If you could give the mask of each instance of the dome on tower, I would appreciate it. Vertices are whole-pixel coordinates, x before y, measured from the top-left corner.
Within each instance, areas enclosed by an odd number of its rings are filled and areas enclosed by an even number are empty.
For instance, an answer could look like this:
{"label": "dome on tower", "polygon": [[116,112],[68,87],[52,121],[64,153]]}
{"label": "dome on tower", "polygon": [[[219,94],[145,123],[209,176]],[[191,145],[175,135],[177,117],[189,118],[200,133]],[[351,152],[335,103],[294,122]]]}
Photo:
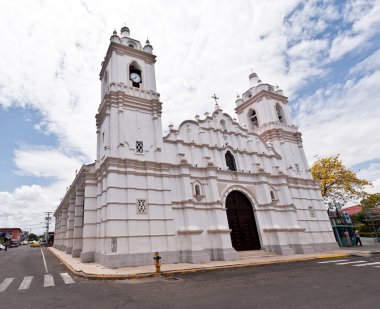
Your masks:
{"label": "dome on tower", "polygon": [[143,52],[144,51],[148,53],[152,53],[153,49],[152,45],[150,43],[149,39],[147,38],[145,45],[143,48]]}
{"label": "dome on tower", "polygon": [[120,33],[122,38],[124,37],[128,37],[129,39],[130,35],[130,30],[127,26],[123,26],[121,29]]}
{"label": "dome on tower", "polygon": [[112,37],[111,35],[110,40],[111,42],[120,43],[120,38],[117,34],[116,28],[113,32]]}

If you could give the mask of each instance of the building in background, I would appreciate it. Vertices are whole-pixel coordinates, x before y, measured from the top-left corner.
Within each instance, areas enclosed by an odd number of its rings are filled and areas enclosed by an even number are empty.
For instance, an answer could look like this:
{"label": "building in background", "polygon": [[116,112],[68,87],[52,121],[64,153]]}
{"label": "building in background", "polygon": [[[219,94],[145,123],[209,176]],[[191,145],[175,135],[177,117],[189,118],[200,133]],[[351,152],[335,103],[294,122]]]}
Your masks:
{"label": "building in background", "polygon": [[347,212],[349,216],[355,215],[361,212],[362,210],[362,206],[360,205],[353,205],[355,206],[346,207],[340,210],[340,212],[344,212],[343,211]]}
{"label": "building in background", "polygon": [[5,234],[9,239],[10,241],[9,246],[18,246],[20,243],[22,232],[23,231],[19,228],[0,228],[0,233],[5,233]]}
{"label": "building in background", "polygon": [[[337,247],[332,230],[318,186],[312,178],[302,144],[301,134],[293,123],[287,99],[279,88],[262,82],[254,72],[249,77],[249,88],[235,101],[238,120],[225,113],[217,104],[212,112],[181,123],[177,129],[170,125],[167,136],[162,137],[162,104],[156,88],[153,48],[148,40],[144,46],[137,40],[131,38],[129,29],[123,26],[120,35],[114,32],[100,71],[101,89],[101,102],[96,116],[97,136],[97,158],[95,163],[82,166],[54,214],[56,219],[54,247],[80,258],[82,262],[97,262],[108,267],[134,266],[152,264],[153,252],[159,251],[164,263],[200,263],[212,260],[237,260],[239,251],[261,249],[282,254],[309,253]],[[178,104],[182,103],[178,93]]]}

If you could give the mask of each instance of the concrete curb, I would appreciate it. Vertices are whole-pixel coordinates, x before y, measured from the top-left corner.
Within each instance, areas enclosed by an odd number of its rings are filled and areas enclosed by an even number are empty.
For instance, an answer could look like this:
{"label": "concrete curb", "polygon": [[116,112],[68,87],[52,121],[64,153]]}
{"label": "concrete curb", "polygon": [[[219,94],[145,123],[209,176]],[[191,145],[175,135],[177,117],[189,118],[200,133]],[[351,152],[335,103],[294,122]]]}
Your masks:
{"label": "concrete curb", "polygon": [[292,263],[306,261],[322,259],[339,258],[349,257],[353,255],[351,253],[322,255],[317,256],[300,258],[290,259],[276,260],[266,261],[252,262],[237,264],[204,267],[200,268],[199,267],[193,268],[175,270],[161,271],[161,273],[155,273],[151,272],[134,274],[126,274],[122,275],[118,274],[113,275],[107,274],[92,274],[81,271],[75,270],[73,266],[69,263],[63,259],[52,250],[48,248],[50,252],[56,256],[69,270],[69,271],[75,275],[86,279],[99,280],[112,280],[135,279],[139,279],[151,277],[161,277],[159,276],[167,277],[179,274],[193,273],[200,272],[206,272],[227,269],[250,267],[278,264]]}

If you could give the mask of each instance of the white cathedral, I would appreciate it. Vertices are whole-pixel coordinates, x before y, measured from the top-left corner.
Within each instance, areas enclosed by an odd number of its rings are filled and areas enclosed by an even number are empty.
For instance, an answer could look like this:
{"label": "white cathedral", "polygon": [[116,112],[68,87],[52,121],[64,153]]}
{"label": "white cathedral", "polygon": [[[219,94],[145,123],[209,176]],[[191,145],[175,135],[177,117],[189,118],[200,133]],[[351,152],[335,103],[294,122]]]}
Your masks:
{"label": "white cathedral", "polygon": [[162,105],[156,87],[153,49],[148,40],[143,47],[140,42],[131,38],[128,27],[122,27],[120,35],[114,32],[100,71],[101,99],[96,117],[97,135],[97,157],[95,163],[82,166],[55,212],[55,247],[85,262],[96,262],[111,268],[153,264],[153,253],[157,251],[161,254],[163,263],[203,263],[215,260],[239,260],[239,251],[252,250],[263,250],[285,255],[314,252],[333,249],[337,246],[317,183],[312,178],[303,148],[301,134],[292,121],[287,99],[277,87],[261,82],[255,72],[249,75],[249,89],[235,101],[238,121],[221,110],[217,104],[211,114],[184,121],[176,128],[170,126],[167,136],[162,136]]}

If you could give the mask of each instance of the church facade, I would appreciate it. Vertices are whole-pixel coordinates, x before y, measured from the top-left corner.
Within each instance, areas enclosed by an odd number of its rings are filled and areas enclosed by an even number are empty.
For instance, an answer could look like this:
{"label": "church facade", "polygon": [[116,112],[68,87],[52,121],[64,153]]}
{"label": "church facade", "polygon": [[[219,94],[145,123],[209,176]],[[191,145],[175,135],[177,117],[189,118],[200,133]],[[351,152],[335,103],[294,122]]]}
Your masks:
{"label": "church facade", "polygon": [[168,135],[162,136],[162,107],[156,87],[153,49],[148,40],[143,47],[140,42],[131,38],[129,29],[123,26],[120,35],[114,32],[100,72],[101,88],[101,102],[96,116],[97,134],[97,157],[94,163],[82,166],[55,212],[55,247],[85,262],[96,262],[111,268],[152,264],[153,252],[160,252],[163,263],[202,263],[214,260],[237,260],[239,251],[252,250],[264,250],[286,255],[298,253],[308,253],[336,248],[335,238],[316,182],[312,179],[302,144],[301,134],[293,123],[286,98],[280,89],[261,82],[255,72],[249,75],[250,88],[235,101],[238,120],[223,112],[217,103],[213,112],[181,123],[177,129],[170,125]]}

